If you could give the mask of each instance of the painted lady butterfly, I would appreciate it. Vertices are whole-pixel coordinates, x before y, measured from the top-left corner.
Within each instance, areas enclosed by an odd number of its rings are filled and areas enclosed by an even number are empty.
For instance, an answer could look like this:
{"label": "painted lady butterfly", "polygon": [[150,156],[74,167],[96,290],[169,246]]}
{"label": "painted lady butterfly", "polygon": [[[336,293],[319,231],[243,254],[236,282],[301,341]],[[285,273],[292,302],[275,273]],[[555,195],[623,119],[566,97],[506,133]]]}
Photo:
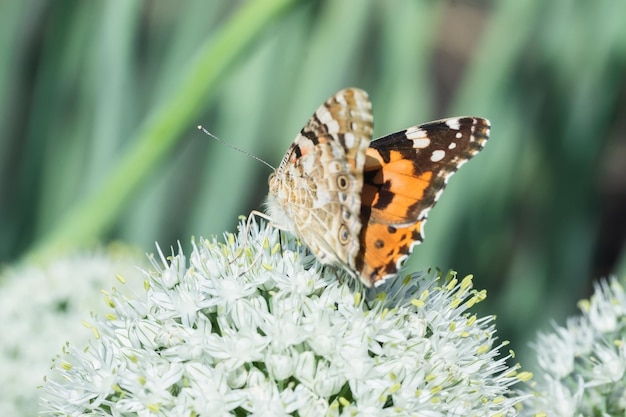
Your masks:
{"label": "painted lady butterfly", "polygon": [[342,267],[367,286],[378,285],[388,278],[395,275],[416,244],[421,243],[424,237],[423,229],[430,209],[435,205],[452,174],[484,147],[491,128],[487,119],[471,117],[450,118],[412,127],[370,142],[373,129],[371,106],[367,93],[361,89],[349,88],[338,92],[317,109],[285,154],[279,166],[269,178],[269,193],[266,204],[273,223],[278,227],[296,234],[322,263]]}

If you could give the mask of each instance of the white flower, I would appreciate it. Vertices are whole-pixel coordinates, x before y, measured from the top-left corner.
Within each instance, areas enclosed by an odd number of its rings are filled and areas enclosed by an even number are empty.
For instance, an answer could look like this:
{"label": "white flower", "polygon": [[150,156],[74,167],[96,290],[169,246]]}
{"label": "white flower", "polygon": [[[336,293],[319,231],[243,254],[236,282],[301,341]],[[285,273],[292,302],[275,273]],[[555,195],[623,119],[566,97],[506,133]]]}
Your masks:
{"label": "white flower", "polygon": [[538,336],[538,341],[536,345],[532,345],[537,349],[540,345],[542,354],[537,358],[539,366],[548,374],[558,379],[565,377],[572,373],[574,369],[574,363],[576,356],[575,350],[577,346],[574,342],[574,337],[565,328],[560,328],[554,323],[555,333],[540,333]]}
{"label": "white flower", "polygon": [[[97,250],[60,258],[44,265],[23,265],[4,270],[0,276],[0,314],[2,318],[0,344],[0,416],[36,415],[38,399],[40,392],[36,387],[42,384],[43,377],[49,370],[51,352],[55,352],[68,340],[78,345],[85,345],[91,332],[79,325],[80,321],[88,318],[91,310],[101,313],[107,312],[109,306],[102,302],[103,289],[109,290],[114,285],[122,287],[123,278],[134,274],[138,279],[135,283],[130,279],[124,291],[131,293],[142,288],[143,281],[138,275],[136,266],[142,262],[143,255],[130,253],[128,249],[112,246],[109,251]],[[107,382],[108,375],[99,374],[100,381],[94,378],[94,388],[99,393],[111,386]],[[63,401],[84,401],[68,390]],[[108,292],[104,290],[104,299],[108,300]]]}
{"label": "white flower", "polygon": [[467,309],[484,298],[484,293],[473,289],[471,276],[459,281],[452,275],[443,278],[434,272],[399,278],[378,289],[365,290],[360,284],[335,268],[322,267],[295,239],[271,229],[253,225],[237,239],[227,234],[226,243],[204,240],[194,244],[188,263],[181,250],[168,261],[159,251],[160,263],[153,259],[154,272],[144,272],[148,290],[144,298],[130,299],[111,293],[112,312],[91,324],[98,335],[87,350],[71,345],[59,359],[43,390],[42,403],[44,413],[59,415],[187,415],[210,416],[244,415],[257,416],[463,416],[468,415],[515,416],[514,405],[522,399],[511,391],[517,367],[507,367],[507,357],[499,357],[503,344],[496,344],[493,317],[476,318]]}
{"label": "white flower", "polygon": [[584,315],[568,319],[566,328],[555,326],[555,332],[551,334],[540,334],[534,347],[537,352],[537,362],[542,374],[533,388],[534,395],[526,398],[522,415],[527,416],[539,415],[573,417],[592,415],[603,416],[624,415],[626,410],[626,296],[622,286],[613,278],[595,285],[594,295],[589,299],[579,303]]}

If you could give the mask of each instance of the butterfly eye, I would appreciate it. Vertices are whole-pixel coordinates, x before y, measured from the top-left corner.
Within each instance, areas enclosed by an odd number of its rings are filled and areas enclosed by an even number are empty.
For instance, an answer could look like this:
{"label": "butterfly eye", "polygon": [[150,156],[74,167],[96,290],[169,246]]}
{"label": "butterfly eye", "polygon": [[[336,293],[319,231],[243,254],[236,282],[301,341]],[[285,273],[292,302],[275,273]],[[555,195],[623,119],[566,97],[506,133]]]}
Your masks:
{"label": "butterfly eye", "polygon": [[349,240],[349,233],[348,229],[345,224],[342,224],[340,228],[339,229],[338,237],[341,244],[347,244]]}
{"label": "butterfly eye", "polygon": [[343,175],[341,175],[337,177],[337,185],[340,190],[346,190],[348,186],[349,183],[347,177]]}

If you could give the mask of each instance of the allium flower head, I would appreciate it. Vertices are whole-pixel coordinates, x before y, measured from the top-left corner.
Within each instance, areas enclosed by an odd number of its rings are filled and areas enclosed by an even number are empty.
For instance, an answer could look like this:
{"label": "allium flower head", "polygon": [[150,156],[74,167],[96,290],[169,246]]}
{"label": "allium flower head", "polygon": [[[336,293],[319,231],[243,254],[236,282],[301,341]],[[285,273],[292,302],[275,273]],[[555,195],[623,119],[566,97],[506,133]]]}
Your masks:
{"label": "allium flower head", "polygon": [[582,311],[582,316],[570,318],[564,327],[555,326],[554,333],[540,333],[534,347],[537,353],[537,361],[542,374],[534,388],[535,393],[525,400],[523,415],[530,416],[624,416],[626,412],[626,295],[620,283],[614,279],[596,284],[594,293],[590,300],[584,300],[579,305]]}
{"label": "allium flower head", "polygon": [[511,393],[511,385],[517,382],[516,367],[510,368],[498,353],[505,344],[495,344],[493,316],[478,318],[467,309],[486,296],[472,288],[471,276],[461,280],[432,273],[401,277],[376,290],[368,290],[336,268],[322,267],[295,239],[272,228],[253,225],[237,237],[227,234],[224,244],[211,239],[195,242],[188,260],[180,249],[168,259],[161,253],[153,261],[154,271],[145,273],[146,296],[140,299],[127,299],[114,292],[108,300],[112,310],[104,319],[93,322],[96,337],[87,349],[70,346],[64,350],[44,388],[43,410],[53,415],[138,416],[466,416],[515,416],[514,405],[521,399]]}
{"label": "allium flower head", "polygon": [[[0,398],[0,416],[36,416],[39,393],[38,386],[49,369],[51,352],[57,351],[60,346],[68,340],[81,345],[87,343],[89,334],[79,323],[89,317],[89,309],[103,312],[109,310],[100,302],[102,289],[118,284],[114,275],[138,272],[137,265],[143,261],[141,253],[114,245],[108,248],[73,254],[59,258],[45,264],[16,266],[4,269],[0,275],[0,315],[3,319],[0,323]],[[125,286],[126,291],[141,290],[141,279],[138,283],[130,282]]]}

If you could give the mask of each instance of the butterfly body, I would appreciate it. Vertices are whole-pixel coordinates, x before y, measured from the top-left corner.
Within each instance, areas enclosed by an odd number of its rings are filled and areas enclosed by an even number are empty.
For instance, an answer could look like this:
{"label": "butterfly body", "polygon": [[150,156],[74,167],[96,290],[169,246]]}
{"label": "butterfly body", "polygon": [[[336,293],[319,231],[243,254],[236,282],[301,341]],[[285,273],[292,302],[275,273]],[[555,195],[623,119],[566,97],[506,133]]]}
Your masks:
{"label": "butterfly body", "polygon": [[340,91],[320,106],[293,142],[276,170],[269,178],[268,213],[274,224],[297,235],[322,263],[343,268],[368,286],[377,285],[396,274],[414,246],[423,240],[423,228],[430,209],[435,205],[449,178],[461,165],[482,149],[489,135],[489,122],[484,119],[469,117],[447,119],[413,127],[372,141],[373,121],[370,102],[365,91],[353,88]]}

